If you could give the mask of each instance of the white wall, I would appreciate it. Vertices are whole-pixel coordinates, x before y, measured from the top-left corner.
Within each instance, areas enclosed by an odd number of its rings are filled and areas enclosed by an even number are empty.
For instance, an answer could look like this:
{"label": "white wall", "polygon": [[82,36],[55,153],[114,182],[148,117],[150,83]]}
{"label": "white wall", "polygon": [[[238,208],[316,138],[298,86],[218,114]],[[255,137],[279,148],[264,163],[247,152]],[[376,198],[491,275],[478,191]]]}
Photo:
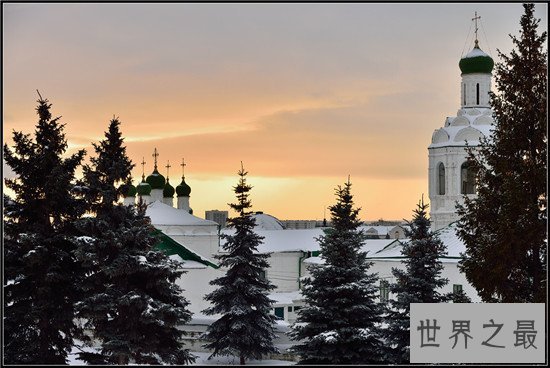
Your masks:
{"label": "white wall", "polygon": [[298,271],[299,267],[298,263],[302,252],[284,252],[282,253],[272,253],[268,261],[270,266],[266,271],[266,276],[277,288],[272,292],[284,292],[295,291],[299,289],[298,277],[299,279]]}
{"label": "white wall", "polygon": [[[463,290],[470,298],[474,302],[482,302],[477,292],[468,282],[464,274],[460,272],[456,262],[443,262],[444,269],[442,270],[441,277],[449,279],[449,283],[438,291],[442,293],[448,293],[453,291],[453,284],[458,284],[462,285]],[[387,280],[391,284],[397,281],[391,272],[392,268],[405,269],[405,265],[399,260],[373,260],[373,264],[369,271],[372,272],[377,272],[380,279]],[[394,297],[390,292],[390,299]]]}

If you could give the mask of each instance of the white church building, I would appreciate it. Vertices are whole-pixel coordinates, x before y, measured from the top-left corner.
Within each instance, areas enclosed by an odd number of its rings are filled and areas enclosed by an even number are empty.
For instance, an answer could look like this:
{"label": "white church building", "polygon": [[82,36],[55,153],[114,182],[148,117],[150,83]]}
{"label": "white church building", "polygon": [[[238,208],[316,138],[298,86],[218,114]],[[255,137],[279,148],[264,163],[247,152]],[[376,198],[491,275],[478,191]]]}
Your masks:
{"label": "white church building", "polygon": [[[466,165],[466,146],[477,147],[482,137],[490,137],[493,126],[492,112],[489,105],[489,97],[493,59],[481,50],[476,39],[474,49],[459,61],[462,78],[459,91],[461,104],[456,116],[446,118],[442,127],[435,130],[428,148],[429,164],[428,172],[431,226],[436,231],[447,248],[447,255],[441,259],[444,266],[442,276],[449,279],[449,283],[440,291],[447,292],[462,290],[475,302],[481,301],[478,294],[458,268],[458,263],[465,248],[464,243],[456,236],[456,223],[458,219],[455,207],[456,202],[462,202],[464,195],[475,196],[475,184],[473,172]],[[224,252],[220,233],[230,234],[232,229],[220,229],[217,223],[194,216],[190,204],[191,189],[183,174],[181,183],[174,188],[168,178],[169,163],[166,178],[157,170],[157,152],[155,148],[155,163],[153,172],[146,178],[143,170],[142,181],[135,187],[128,183],[124,192],[124,203],[133,204],[140,199],[148,204],[147,213],[162,240],[161,246],[169,255],[183,262],[183,269],[187,272],[177,281],[184,290],[194,317],[187,331],[202,333],[214,318],[202,315],[202,310],[209,306],[203,297],[213,290],[210,281],[223,275],[225,271],[217,265],[215,255]],[[257,233],[265,239],[257,252],[271,254],[265,276],[278,288],[269,296],[275,301],[273,312],[279,319],[279,346],[285,348],[291,345],[284,333],[290,324],[296,320],[296,313],[304,304],[300,291],[303,278],[308,276],[311,266],[323,263],[317,238],[323,234],[323,228],[285,230],[281,222],[272,216],[260,212],[255,214]],[[363,247],[373,264],[371,271],[378,272],[380,279],[380,301],[393,297],[389,292],[389,284],[395,281],[391,271],[393,267],[403,268],[401,250],[403,243],[408,241],[397,233],[398,229],[385,229],[388,234],[395,232],[395,236],[367,239]],[[373,231],[371,226],[363,229]],[[199,343],[194,348],[201,348]]]}

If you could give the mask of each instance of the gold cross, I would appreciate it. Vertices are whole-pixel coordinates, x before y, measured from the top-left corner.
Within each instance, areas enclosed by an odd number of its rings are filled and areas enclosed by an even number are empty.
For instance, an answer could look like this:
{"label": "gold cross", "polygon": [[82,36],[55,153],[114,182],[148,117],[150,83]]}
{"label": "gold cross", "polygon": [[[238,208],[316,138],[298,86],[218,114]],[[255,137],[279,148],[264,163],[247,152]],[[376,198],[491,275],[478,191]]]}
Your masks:
{"label": "gold cross", "polygon": [[169,159],[168,162],[166,166],[165,166],[167,169],[167,179],[168,181],[169,173],[169,169],[171,166],[169,163]]}
{"label": "gold cross", "polygon": [[481,18],[482,17],[477,15],[477,11],[475,11],[475,15],[473,19],[471,20],[475,22],[475,36],[476,34],[475,41],[475,46],[478,47],[478,28],[477,21],[481,19]]}
{"label": "gold cross", "polygon": [[157,168],[157,158],[159,155],[156,148],[155,147],[154,152],[152,156],[154,157],[154,167],[156,171]]}
{"label": "gold cross", "polygon": [[145,179],[144,172],[144,167],[146,163],[144,160],[144,156],[143,159],[141,163],[142,167],[142,177],[143,181]]}
{"label": "gold cross", "polygon": [[180,165],[182,168],[182,178],[184,178],[184,169],[186,165],[184,161],[184,158],[182,158],[182,163]]}

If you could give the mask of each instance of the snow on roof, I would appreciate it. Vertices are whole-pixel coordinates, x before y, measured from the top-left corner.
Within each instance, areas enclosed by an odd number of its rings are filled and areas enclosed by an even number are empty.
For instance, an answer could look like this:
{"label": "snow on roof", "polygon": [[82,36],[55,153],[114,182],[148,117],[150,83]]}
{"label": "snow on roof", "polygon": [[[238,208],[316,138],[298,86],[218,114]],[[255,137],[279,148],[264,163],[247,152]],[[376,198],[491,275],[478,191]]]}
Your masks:
{"label": "snow on roof", "polygon": [[274,304],[292,304],[296,301],[299,301],[303,299],[303,297],[300,290],[296,291],[288,292],[275,292],[271,293],[267,296],[271,299],[275,301]]}
{"label": "snow on roof", "polygon": [[484,57],[490,56],[487,54],[479,48],[475,47],[468,54],[461,58],[463,59],[467,58],[471,58],[481,56],[486,56]]}
{"label": "snow on roof", "polygon": [[[314,228],[312,229],[274,230],[257,230],[256,233],[264,238],[261,245],[258,248],[258,253],[289,252],[298,251],[320,251],[320,247],[317,239],[324,234],[323,228]],[[371,254],[383,248],[395,239],[367,239],[361,250],[367,251]],[[233,234],[233,229],[222,229],[222,234]],[[222,246],[225,239],[221,239]]]}
{"label": "snow on roof", "polygon": [[169,258],[183,263],[182,267],[180,268],[185,269],[204,269],[208,267],[206,265],[196,261],[190,260],[185,260],[178,254],[168,255]]}
{"label": "snow on roof", "polygon": [[479,143],[479,139],[475,138],[471,138],[461,139],[459,135],[469,131],[480,134],[486,137],[490,137],[494,129],[494,125],[472,125],[468,126],[448,126],[437,129],[445,131],[448,135],[449,139],[446,141],[435,143],[430,144],[429,148],[443,147],[448,146],[464,146],[467,140],[469,145],[476,145]]}
{"label": "snow on roof", "polygon": [[[395,242],[395,239],[367,239],[360,251],[367,252],[368,256],[375,254],[380,251],[384,249],[391,244]],[[319,256],[313,257],[306,258],[303,262],[307,264],[315,264],[320,265],[325,264],[325,259]]]}
{"label": "snow on roof", "polygon": [[187,212],[187,211],[175,208],[159,201],[155,201],[147,206],[146,215],[150,217],[153,225],[183,225],[206,226],[219,226],[216,222],[199,218]]}
{"label": "snow on roof", "polygon": [[265,214],[261,212],[256,213],[251,216],[255,219],[256,223],[255,229],[262,230],[283,230],[284,228],[283,224],[275,217],[268,214]]}
{"label": "snow on roof", "polygon": [[[456,223],[452,223],[446,227],[436,231],[439,237],[447,249],[447,255],[439,260],[443,261],[455,263],[459,261],[462,253],[466,250],[465,245],[461,239],[456,234]],[[395,240],[382,249],[374,253],[369,256],[370,259],[383,259],[400,261],[403,257],[401,253],[402,245],[409,241],[409,239],[402,239],[400,240]]]}
{"label": "snow on roof", "polygon": [[366,226],[363,228],[365,232],[369,232],[370,233],[375,232],[379,235],[384,235],[388,234],[388,232],[394,228],[399,225],[386,226],[388,225],[376,225],[374,226]]}
{"label": "snow on roof", "polygon": [[[476,120],[481,117],[489,116],[490,109],[479,108],[475,111],[480,112],[472,115],[468,113],[455,117],[448,117],[446,121],[445,126],[435,131],[429,148],[433,148],[451,146],[464,146],[466,139],[469,145],[475,145],[479,144],[479,139],[476,137],[480,135],[490,138],[495,127],[494,124],[489,124],[483,123],[477,124]],[[437,143],[433,140],[437,132],[443,131],[448,135],[444,139],[442,134],[439,133]],[[457,125],[452,124],[460,119],[461,123]]]}

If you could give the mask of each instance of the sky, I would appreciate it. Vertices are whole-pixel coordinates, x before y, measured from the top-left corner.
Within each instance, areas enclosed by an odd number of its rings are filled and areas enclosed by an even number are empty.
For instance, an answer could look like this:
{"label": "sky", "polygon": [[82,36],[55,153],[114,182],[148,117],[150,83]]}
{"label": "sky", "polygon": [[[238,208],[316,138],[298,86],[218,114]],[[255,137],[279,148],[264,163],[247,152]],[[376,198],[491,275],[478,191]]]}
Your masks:
{"label": "sky", "polygon": [[[473,12],[480,14],[479,46],[499,62],[497,49],[508,55],[513,46],[508,34],[519,35],[519,20],[524,10],[520,3],[407,4],[339,3],[306,4],[278,3],[260,4],[102,3],[3,3],[3,130],[4,142],[10,144],[13,130],[32,133],[36,124],[37,90],[52,103],[52,115],[62,116],[70,154],[81,148],[94,155],[91,143],[101,140],[112,116],[119,117],[129,156],[136,165],[133,171],[134,185],[142,178],[141,160],[145,159],[145,176],[153,172],[153,148],[159,149],[159,171],[166,176],[166,163],[170,160],[170,181],[174,186],[181,181],[182,169],[179,165],[185,157],[185,179],[192,189],[190,203],[196,215],[203,217],[206,209],[230,210],[227,204],[236,200],[232,189],[237,183],[241,160],[248,173],[253,209],[284,219],[322,219],[335,201],[334,189],[351,178],[352,192],[362,220],[408,220],[422,195],[428,201],[428,147],[433,131],[442,126],[446,116],[454,116],[460,106],[460,80],[459,59],[473,48]],[[535,15],[541,19],[541,31],[547,29],[547,4],[537,4]],[[4,176],[13,175],[4,163]]]}

